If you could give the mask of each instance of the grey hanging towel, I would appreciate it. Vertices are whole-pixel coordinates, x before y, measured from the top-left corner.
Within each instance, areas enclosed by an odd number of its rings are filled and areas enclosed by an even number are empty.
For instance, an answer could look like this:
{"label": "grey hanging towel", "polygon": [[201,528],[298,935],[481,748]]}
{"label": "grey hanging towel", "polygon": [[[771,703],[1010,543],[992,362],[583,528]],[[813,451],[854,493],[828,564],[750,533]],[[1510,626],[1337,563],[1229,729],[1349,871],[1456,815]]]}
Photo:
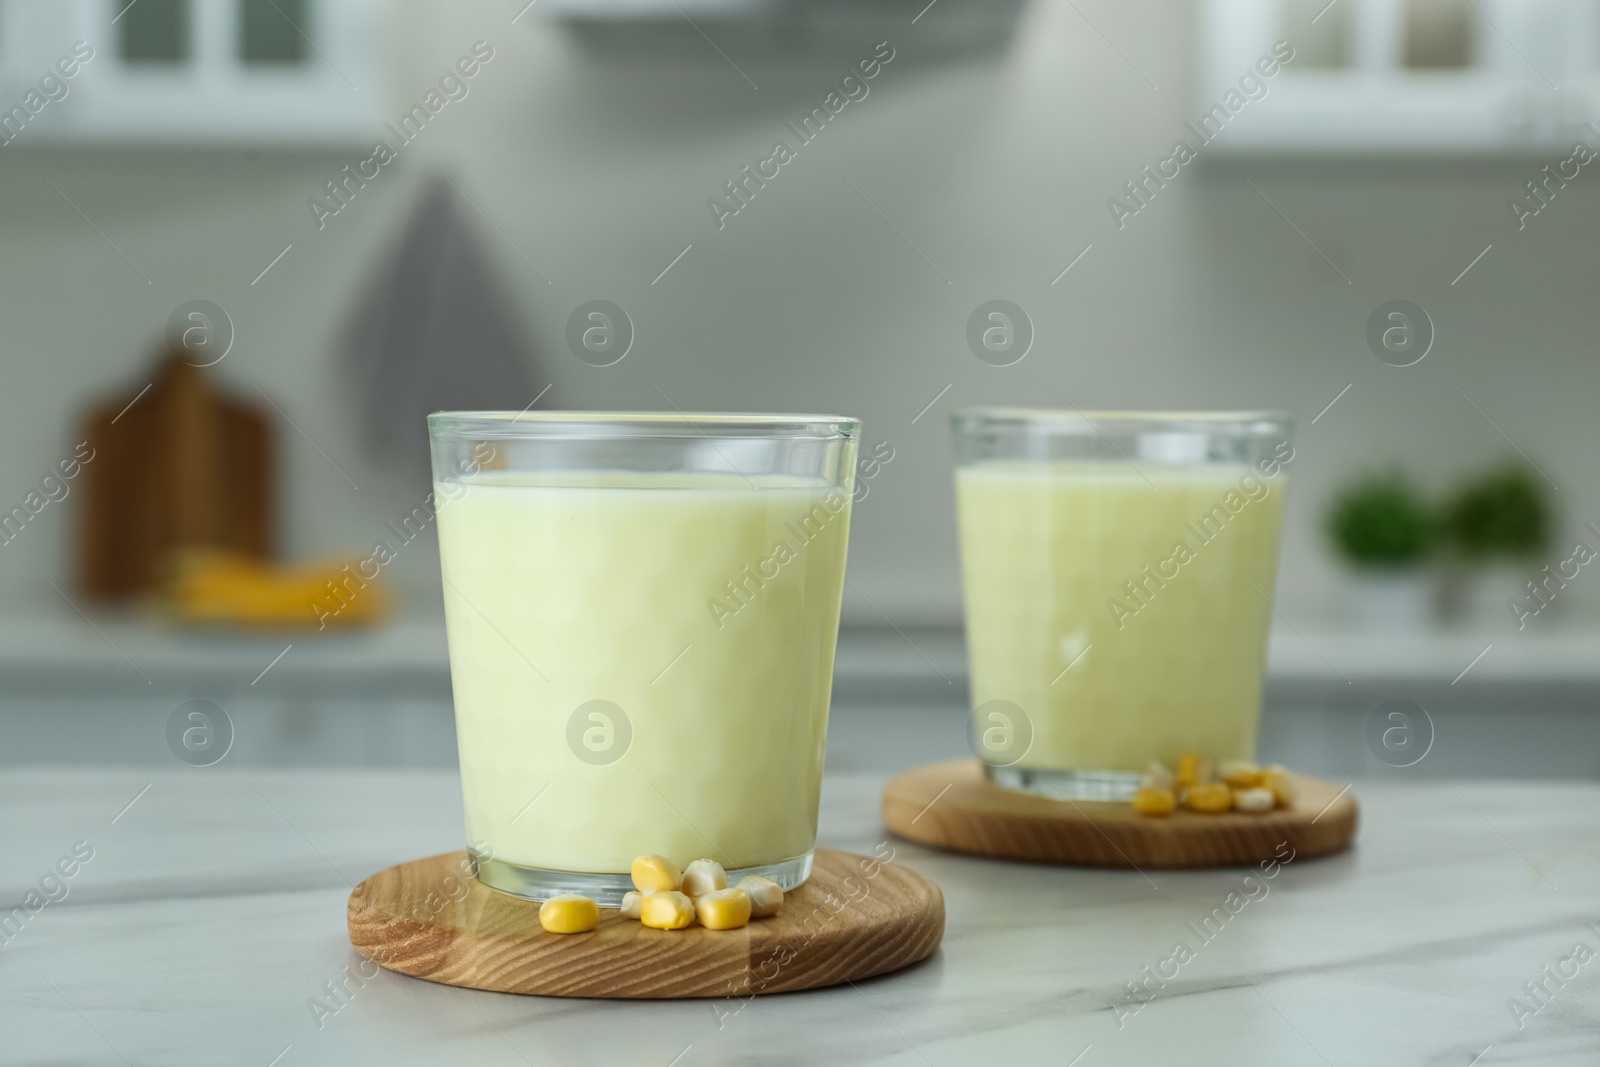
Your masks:
{"label": "grey hanging towel", "polygon": [[430,181],[415,208],[392,260],[378,274],[377,282],[356,310],[347,346],[359,393],[363,437],[375,456],[420,471],[426,470],[427,444],[425,416],[435,410],[520,409],[532,399],[529,356],[493,276],[492,269],[467,221],[460,196],[445,178]]}

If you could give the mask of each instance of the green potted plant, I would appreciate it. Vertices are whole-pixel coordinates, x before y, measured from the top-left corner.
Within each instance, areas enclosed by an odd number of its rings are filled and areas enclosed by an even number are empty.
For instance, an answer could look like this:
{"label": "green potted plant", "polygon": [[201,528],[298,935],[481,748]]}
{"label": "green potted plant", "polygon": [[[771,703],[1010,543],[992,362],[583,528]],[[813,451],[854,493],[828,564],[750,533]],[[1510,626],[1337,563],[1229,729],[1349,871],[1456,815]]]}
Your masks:
{"label": "green potted plant", "polygon": [[1452,613],[1479,619],[1497,619],[1505,615],[1507,599],[1522,597],[1524,579],[1539,570],[1552,544],[1554,519],[1544,482],[1522,463],[1509,463],[1462,484],[1447,500],[1443,509],[1444,539],[1449,551]]}
{"label": "green potted plant", "polygon": [[1441,524],[1436,510],[1422,493],[1398,470],[1364,477],[1346,486],[1335,497],[1327,525],[1331,541],[1352,572],[1351,615],[1361,625],[1390,628],[1414,628],[1425,624],[1431,614],[1432,582],[1428,567],[1439,547]]}

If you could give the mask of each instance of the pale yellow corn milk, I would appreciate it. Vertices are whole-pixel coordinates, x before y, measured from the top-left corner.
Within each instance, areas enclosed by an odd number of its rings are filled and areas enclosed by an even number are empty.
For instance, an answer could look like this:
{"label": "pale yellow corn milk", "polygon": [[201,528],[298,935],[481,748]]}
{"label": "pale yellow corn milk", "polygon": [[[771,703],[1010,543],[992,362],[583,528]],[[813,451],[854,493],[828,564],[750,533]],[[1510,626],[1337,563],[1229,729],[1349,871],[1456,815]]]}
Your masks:
{"label": "pale yellow corn milk", "polygon": [[[708,475],[620,474],[553,476],[487,474],[436,489],[444,596],[468,836],[504,862],[543,869],[601,874],[625,874],[637,854],[660,853],[681,864],[706,856],[733,868],[762,865],[802,856],[814,847],[850,508],[848,492],[793,480]],[[609,701],[627,717],[623,724],[604,706],[590,701]]]}
{"label": "pale yellow corn milk", "polygon": [[1286,478],[1265,479],[1245,466],[1189,465],[992,462],[957,469],[957,496],[973,708],[1002,699],[1021,707],[1033,724],[1033,745],[1016,765],[1029,769],[1142,771],[1153,758],[1174,766],[1180,754],[1191,750],[1219,759],[1254,757]]}

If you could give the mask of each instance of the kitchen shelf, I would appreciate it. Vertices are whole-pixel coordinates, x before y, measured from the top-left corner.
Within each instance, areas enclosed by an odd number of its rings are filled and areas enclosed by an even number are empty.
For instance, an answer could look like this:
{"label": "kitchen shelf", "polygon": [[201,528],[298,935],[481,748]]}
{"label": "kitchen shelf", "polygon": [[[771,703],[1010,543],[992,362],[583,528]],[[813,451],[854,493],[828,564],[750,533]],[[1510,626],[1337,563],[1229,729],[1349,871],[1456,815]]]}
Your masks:
{"label": "kitchen shelf", "polygon": [[[74,614],[0,619],[0,696],[133,693],[151,686],[189,690],[196,687],[263,694],[301,693],[379,699],[388,693],[449,699],[448,661],[442,619],[405,618],[368,630],[338,632],[288,631],[255,634],[182,630],[126,617],[95,616],[95,628]],[[1410,683],[1473,686],[1487,683],[1600,685],[1600,622],[1587,619],[1556,620],[1521,631],[1470,628],[1356,632],[1336,623],[1294,616],[1296,624],[1275,627],[1269,646],[1268,681],[1291,683]],[[955,703],[965,700],[966,672],[964,647],[958,629],[844,629],[836,661],[836,686],[847,695],[947,695]],[[289,645],[294,647],[256,684],[251,682]]]}

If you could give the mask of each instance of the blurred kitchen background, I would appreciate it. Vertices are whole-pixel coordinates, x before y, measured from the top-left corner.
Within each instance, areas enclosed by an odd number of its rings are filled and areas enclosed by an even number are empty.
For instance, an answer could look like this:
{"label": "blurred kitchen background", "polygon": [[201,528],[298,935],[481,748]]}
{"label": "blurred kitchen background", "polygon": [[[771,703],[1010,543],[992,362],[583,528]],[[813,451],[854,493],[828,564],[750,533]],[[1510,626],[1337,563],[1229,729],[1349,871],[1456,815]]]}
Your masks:
{"label": "blurred kitchen background", "polygon": [[[1291,410],[1298,426],[1263,730],[1263,754],[1330,775],[1600,776],[1600,552],[1600,302],[1594,293],[1600,217],[1600,3],[1595,0],[469,0],[0,0],[0,298],[5,344],[0,446],[0,762],[168,762],[175,710],[225,711],[227,765],[451,765],[456,758],[421,413],[442,407],[823,411],[861,416],[882,461],[855,509],[829,757],[832,768],[892,768],[964,750],[965,685],[947,418],[971,404]],[[1021,308],[1025,353],[971,347],[968,317],[997,298]],[[392,549],[370,591],[344,605],[324,591],[383,544]],[[1406,714],[1403,745],[1381,742],[1396,707]]]}

